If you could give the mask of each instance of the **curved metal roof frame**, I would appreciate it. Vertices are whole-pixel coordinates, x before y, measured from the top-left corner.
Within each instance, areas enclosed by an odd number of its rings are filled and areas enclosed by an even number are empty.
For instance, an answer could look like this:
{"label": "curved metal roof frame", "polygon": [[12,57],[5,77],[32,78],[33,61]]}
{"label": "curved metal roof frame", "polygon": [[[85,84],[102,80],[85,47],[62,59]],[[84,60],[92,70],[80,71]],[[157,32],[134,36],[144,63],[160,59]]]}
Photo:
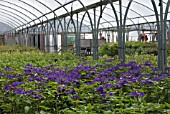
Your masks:
{"label": "curved metal roof frame", "polygon": [[[11,7],[1,4],[0,5],[1,6],[6,7],[15,11],[23,15],[31,20],[31,18],[20,11]],[[28,24],[30,23],[26,23],[25,25]],[[24,26],[24,25],[23,24],[23,26]]]}
{"label": "curved metal roof frame", "polygon": [[[17,7],[22,9],[23,10],[24,10],[32,15],[37,18],[38,18],[35,14],[24,8],[18,5],[4,0],[0,0],[0,1],[5,2],[11,5],[13,5]],[[32,20],[32,19],[31,18],[31,20]],[[40,22],[41,22],[41,21],[40,20]]]}
{"label": "curved metal roof frame", "polygon": [[[27,23],[26,20],[27,19],[22,18],[23,21],[22,21],[19,21],[23,23],[24,20],[26,22],[26,23],[22,26],[26,26],[26,25],[31,23],[32,22],[34,22],[36,26],[35,20],[39,20],[41,24],[41,22],[40,18],[52,13],[54,13],[55,16],[54,16],[58,21],[55,11],[56,11],[61,8],[62,8],[69,14],[66,16],[72,17],[72,15],[65,6],[66,6],[75,2],[79,2],[79,3],[87,14],[86,16],[89,18],[89,22],[91,26],[91,27],[93,31],[93,21],[90,14],[94,14],[88,11],[88,9],[81,0],[71,0],[63,4],[57,0],[52,0],[54,1],[58,4],[61,5],[53,10],[45,4],[39,1],[40,0],[34,0],[38,3],[41,4],[50,10],[50,12],[44,13],[30,4],[27,3],[27,6],[28,5],[42,14],[42,15],[38,17],[33,13],[23,7],[20,6],[14,3],[10,2],[6,0],[0,0],[1,1],[7,3],[11,5],[13,5],[24,10],[35,17],[35,19],[30,18],[28,15],[22,13],[24,16],[25,17],[29,18],[30,22],[27,21]],[[117,14],[112,14],[116,16],[111,16],[109,17],[111,17],[117,22],[117,26],[119,26],[118,20],[119,22],[118,15],[120,13],[113,8],[115,4],[118,5],[120,4],[118,4],[111,1],[113,0],[108,0],[106,1],[113,7],[111,8],[106,7],[106,8],[111,9],[112,9],[114,13],[117,12]],[[148,15],[142,15],[136,11],[131,8],[131,6],[127,7],[128,6],[121,5],[121,6],[125,8],[130,8],[128,9],[138,15],[140,16],[138,17],[134,17],[133,19],[138,18],[142,18],[147,22],[151,30],[151,26],[149,20],[145,18]],[[134,3],[146,8],[154,13],[154,10],[148,6],[144,4],[134,0],[129,0],[127,1],[132,1],[132,3]],[[115,21],[109,21],[103,17],[102,18],[98,15],[95,16],[98,17],[99,21],[98,22],[102,19],[112,26],[115,26],[110,22],[114,22]],[[19,13],[21,13],[21,12],[14,8],[7,6],[3,4],[0,4],[2,6],[9,8],[9,9],[17,11]],[[133,21],[131,17],[127,17],[134,25],[135,23]],[[76,27],[74,21],[72,20],[72,21],[74,25],[74,29],[76,29]],[[15,13],[16,17],[18,17],[21,19],[21,15],[20,18],[19,15]],[[16,0],[19,1],[26,4],[23,0]],[[106,12],[103,12],[103,14],[105,14],[109,16]],[[106,27],[100,23],[97,25],[101,24],[102,27]],[[168,3],[167,4],[164,0],[163,3],[167,5]],[[126,14],[122,14],[122,16],[126,16]],[[47,21],[49,20],[51,20],[46,17]],[[11,13],[13,12],[11,11],[7,11]],[[11,17],[14,19],[17,19],[13,17]],[[18,27],[19,29],[21,26],[21,25]],[[106,0],[103,0],[104,3]],[[96,6],[94,7],[98,7],[100,6]],[[116,18],[114,19],[113,17],[114,17]],[[168,12],[169,8],[167,11]],[[71,19],[73,18],[69,18]],[[55,24],[54,22],[53,24]]]}
{"label": "curved metal roof frame", "polygon": [[21,26],[21,23],[20,23],[12,18],[10,17],[9,16],[9,15],[0,14],[1,15],[6,18],[11,20],[11,21],[15,23],[16,26]]}
{"label": "curved metal roof frame", "polygon": [[[11,16],[7,18],[11,18],[10,17],[17,19],[16,20],[20,22],[24,25],[25,23],[16,17],[11,15],[12,14],[5,13],[7,12],[0,11],[0,13],[2,13],[8,16]],[[19,25],[21,25],[20,23]],[[18,22],[17,21],[17,23],[18,23]]]}
{"label": "curved metal roof frame", "polygon": [[18,25],[12,21],[10,20],[8,19],[10,18],[2,17],[1,16],[2,22],[7,22],[14,27],[17,27]]}
{"label": "curved metal roof frame", "polygon": [[[15,15],[26,22],[27,23],[29,22],[24,18],[17,14],[8,10],[1,8],[0,9],[1,10],[2,10],[6,12],[8,12],[8,14],[11,13],[9,14],[14,14]],[[24,24],[25,24],[25,23],[24,22]]]}

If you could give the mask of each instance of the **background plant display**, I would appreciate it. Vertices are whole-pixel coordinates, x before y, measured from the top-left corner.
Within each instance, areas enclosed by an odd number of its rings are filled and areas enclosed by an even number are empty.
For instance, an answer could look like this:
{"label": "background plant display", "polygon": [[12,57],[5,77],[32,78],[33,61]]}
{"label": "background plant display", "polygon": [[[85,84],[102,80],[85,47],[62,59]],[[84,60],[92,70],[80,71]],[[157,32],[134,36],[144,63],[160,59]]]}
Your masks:
{"label": "background plant display", "polygon": [[1,113],[8,113],[13,114],[18,113],[37,114],[72,113],[82,113],[80,114],[89,113],[120,114],[124,113],[131,114],[141,113],[168,114],[170,113],[170,68],[166,68],[165,72],[160,72],[156,66],[156,56],[146,55],[141,55],[127,56],[127,62],[123,63],[115,57],[110,59],[106,56],[101,57],[99,61],[93,61],[91,57],[79,58],[72,54],[67,53],[62,55],[52,54],[48,54],[33,52],[27,53],[17,53],[13,54],[5,53],[0,55],[0,75],[1,87],[0,98],[1,96],[0,105]]}
{"label": "background plant display", "polygon": [[[157,46],[158,48],[157,44],[158,46],[157,42],[126,42],[126,54],[129,55],[137,54],[142,55],[149,54],[158,55]],[[113,43],[108,43],[104,44],[99,48],[100,54],[101,55],[103,55],[114,56],[118,54],[118,43],[112,42]],[[167,51],[168,55],[170,53],[168,49]],[[169,49],[168,45],[167,48]]]}

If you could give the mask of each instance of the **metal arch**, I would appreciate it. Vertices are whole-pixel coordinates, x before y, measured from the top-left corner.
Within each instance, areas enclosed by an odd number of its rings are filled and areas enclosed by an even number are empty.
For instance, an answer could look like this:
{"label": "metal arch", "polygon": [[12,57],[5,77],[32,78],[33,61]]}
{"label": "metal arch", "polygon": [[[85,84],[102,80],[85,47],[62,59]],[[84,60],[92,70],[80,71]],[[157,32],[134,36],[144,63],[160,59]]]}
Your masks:
{"label": "metal arch", "polygon": [[[126,20],[128,13],[130,7],[133,1],[134,0],[131,0],[129,3],[125,12],[124,18],[123,22],[124,20],[123,25],[123,43],[122,41],[123,46],[122,44],[123,50],[122,49],[123,53],[122,52],[123,56],[122,55],[123,59],[122,57],[124,63],[126,58],[125,51],[125,28]],[[122,6],[122,5],[121,4],[121,6]]]}
{"label": "metal arch", "polygon": [[[78,44],[79,45],[77,49],[76,47],[76,54],[79,55],[80,55],[80,48],[79,50],[80,46],[80,45],[79,38],[80,40],[79,35],[78,23],[78,19],[77,22],[77,32],[76,30],[76,26],[72,17],[72,13],[71,15],[70,12],[68,12],[68,11],[65,7],[64,5],[63,8],[67,11],[72,21],[73,27],[74,25],[74,30],[76,33],[76,44]],[[66,24],[65,26],[65,21],[66,21],[64,17],[64,28],[67,29]],[[63,5],[57,0],[55,0],[58,4]],[[77,14],[77,20],[78,18],[78,12]],[[76,0],[72,1],[74,2]],[[79,0],[77,1],[81,2]],[[79,43],[79,44],[77,43],[78,41]],[[71,0],[70,2],[72,2]],[[86,9],[86,11],[87,11],[87,10]],[[66,37],[67,37],[67,36],[66,35]],[[67,45],[67,42],[66,43]],[[78,45],[76,45],[76,46],[77,46]],[[67,47],[66,46],[66,48],[67,48]]]}
{"label": "metal arch", "polygon": [[[68,9],[64,7],[66,6],[63,6],[63,7],[70,16],[71,17],[72,16],[68,10],[66,10]],[[63,4],[58,1],[59,0],[53,0],[56,2],[61,5],[63,5]],[[72,20],[74,27],[75,25],[75,24],[73,20]],[[74,2],[75,0],[72,1]],[[72,2],[71,0],[70,2]]]}
{"label": "metal arch", "polygon": [[[38,19],[38,17],[34,14],[28,10],[18,5],[4,0],[0,0],[1,1],[5,2],[18,7],[22,9],[23,10],[24,10],[32,15]],[[42,21],[40,20],[39,20],[40,22]],[[31,20],[32,20],[32,19],[31,18]],[[35,22],[34,21],[34,23],[35,23]]]}
{"label": "metal arch", "polygon": [[[100,13],[100,17],[99,15],[97,26],[97,31],[99,29],[99,25],[100,23],[101,17],[107,5],[105,5],[103,9],[101,8],[102,11]],[[112,25],[110,26],[113,26],[110,22],[108,23]],[[96,9],[96,11],[97,11],[97,10]],[[98,33],[97,32],[97,34],[98,34]]]}
{"label": "metal arch", "polygon": [[[134,24],[136,29],[137,29],[137,25],[136,27],[137,23],[136,25],[135,22],[131,19],[133,18],[128,18],[127,16],[127,20],[128,19]],[[110,16],[110,17],[115,19],[115,17],[111,16],[111,15],[104,12],[103,13],[105,14],[109,16]],[[108,21],[111,22],[117,22],[115,21]],[[106,9],[110,9],[111,11],[111,9],[106,7]],[[118,13],[121,13],[117,11],[115,11]],[[124,15],[123,13],[122,15]],[[96,9],[96,11],[97,11],[97,10]]]}
{"label": "metal arch", "polygon": [[[12,22],[5,18],[0,18],[3,20],[0,20],[9,24],[7,25],[12,25],[14,27],[18,26],[16,25]],[[6,20],[8,21],[3,21]]]}
{"label": "metal arch", "polygon": [[[42,17],[45,16],[47,20],[48,20],[47,16],[42,12],[33,6],[21,0],[17,0],[25,4],[34,9],[43,15],[41,16]],[[38,18],[37,19],[41,18],[40,17]],[[35,20],[35,19],[34,18],[34,20]]]}
{"label": "metal arch", "polygon": [[[19,26],[20,26],[20,22],[19,24],[16,20],[14,20],[11,18],[5,15],[1,14],[0,15],[1,15],[7,18],[8,19],[12,20],[13,22],[18,23],[15,25]],[[1,16],[1,18],[2,18],[2,17]],[[18,24],[19,25],[17,25],[17,24]]]}
{"label": "metal arch", "polygon": [[[84,24],[85,26],[89,28],[89,31],[91,29],[88,25]],[[86,20],[85,20],[84,21],[88,23],[90,22]],[[71,20],[71,18],[69,21],[70,24]],[[83,19],[79,17],[78,19]],[[83,15],[84,16],[83,14],[79,14],[79,15]],[[71,26],[70,29],[72,28]],[[86,14],[86,13],[85,12],[85,14]],[[74,20],[74,19],[73,18],[73,20]],[[76,28],[77,28],[77,27],[76,26]],[[81,28],[81,27],[80,26],[80,28]]]}
{"label": "metal arch", "polygon": [[1,24],[2,22],[3,24],[8,26],[12,28],[14,27],[15,28],[15,26],[14,26],[10,23],[7,22],[9,21],[0,20]]}
{"label": "metal arch", "polygon": [[90,15],[87,9],[81,1],[82,0],[78,0],[81,5],[82,5],[85,10],[85,11],[87,14],[90,21],[90,23],[93,31],[94,27],[93,29],[93,23]]}
{"label": "metal arch", "polygon": [[3,10],[10,13],[15,15],[19,17],[25,21],[27,23],[29,22],[17,14],[5,9],[1,8],[0,9],[1,10]]}
{"label": "metal arch", "polygon": [[[71,18],[70,18],[67,24],[68,25],[66,30],[68,31],[69,28],[73,33],[73,31],[70,27],[70,22],[72,21]],[[75,33],[76,31],[76,29],[75,28],[78,28],[76,27],[74,27],[74,31]]]}
{"label": "metal arch", "polygon": [[119,31],[119,21],[117,13],[115,8],[112,2],[110,1],[112,0],[109,0],[109,2],[112,8],[112,10],[115,15],[116,20],[117,24],[117,28]]}
{"label": "metal arch", "polygon": [[[50,11],[53,12],[54,15],[54,21],[55,21],[55,18],[57,19],[62,26],[61,20],[58,17],[56,14],[55,11],[52,10],[50,7],[47,6],[47,5],[39,1],[39,0],[34,0],[36,1],[50,10]],[[56,27],[54,26],[54,29],[53,28],[52,26],[54,24],[55,25],[56,23],[55,22],[52,22],[53,24],[50,24],[50,28],[49,31],[51,31],[51,27],[53,31],[53,39],[54,39],[55,43],[58,41],[56,39],[58,37],[56,36]],[[56,50],[55,51],[57,51],[57,47],[56,46],[57,46],[57,44],[55,44],[55,48]],[[62,27],[62,31],[63,31],[63,27]],[[55,31],[54,30],[55,30]]]}
{"label": "metal arch", "polygon": [[[128,9],[137,14],[145,20],[148,24],[151,30],[151,26],[145,17],[135,11],[131,9]],[[121,5],[123,7],[127,9],[128,7]],[[115,3],[113,4],[118,5],[120,4],[115,4]]]}
{"label": "metal arch", "polygon": [[[60,19],[59,21],[58,17],[54,11],[46,5],[38,0],[34,0],[36,1],[47,8],[52,12],[53,12],[53,13],[57,18],[57,19],[60,23]],[[50,23],[50,26],[52,26],[52,23]],[[55,18],[55,17],[54,16],[54,18]]]}
{"label": "metal arch", "polygon": [[[166,51],[166,38],[167,34],[165,33],[167,33],[166,30],[166,26],[165,25],[166,25],[168,13],[170,5],[170,0],[168,0],[165,11],[164,19],[164,37],[163,46]],[[168,64],[167,63],[167,56],[165,51],[164,55],[165,53],[164,58],[165,56],[164,61],[164,65]]]}
{"label": "metal arch", "polygon": [[[140,5],[142,5],[142,6],[147,8],[148,9],[149,9],[154,12],[154,10],[147,6],[143,4],[136,1],[132,1]],[[129,0],[129,1],[130,1],[131,0]]]}
{"label": "metal arch", "polygon": [[[72,1],[70,1],[66,3],[57,8],[52,11],[54,11],[59,10],[57,9],[62,8],[70,3],[74,2]],[[47,12],[49,13],[46,13],[36,19],[40,19],[42,17],[47,15],[51,13],[52,12]],[[20,1],[22,0],[17,0]],[[24,3],[23,0],[22,2]],[[34,20],[36,20],[35,18]],[[29,5],[30,5],[30,4],[29,3]],[[48,22],[48,19],[47,20]],[[35,25],[36,25],[36,24],[35,23]]]}
{"label": "metal arch", "polygon": [[42,38],[44,31],[45,33],[44,25],[43,24],[39,26],[41,27],[38,28],[39,33],[41,29],[41,33],[39,34],[41,34],[40,39],[40,43],[41,41],[40,46],[40,50],[44,50],[45,45],[44,47],[44,41],[43,36]]}
{"label": "metal arch", "polygon": [[11,17],[15,18],[20,22],[23,24],[25,23],[19,19],[18,18],[7,13],[2,11],[0,11],[2,13]]}
{"label": "metal arch", "polygon": [[[9,21],[0,20],[0,22],[2,22],[10,26],[11,28],[15,27],[14,28],[17,26],[13,26],[16,24],[12,25],[14,24]],[[2,19],[2,18],[1,17],[1,19]],[[5,18],[5,20],[6,20],[6,19]],[[13,27],[11,27],[11,26],[12,26]]]}
{"label": "metal arch", "polygon": [[[79,14],[79,15],[83,15],[83,17],[82,18],[78,18],[80,19],[89,23],[90,22],[84,19],[85,15],[86,13],[87,15],[86,11],[84,15],[83,14]],[[71,21],[71,18],[68,23],[68,25]],[[89,28],[87,24],[87,26],[90,30],[90,26]],[[91,14],[92,14],[92,13],[91,12]],[[103,25],[103,27],[104,27],[104,26]],[[77,27],[76,26],[76,28],[77,28]]]}
{"label": "metal arch", "polygon": [[20,13],[31,20],[33,20],[31,18],[20,11],[14,8],[1,4],[0,5],[1,6],[3,6],[16,11]]}
{"label": "metal arch", "polygon": [[[160,36],[161,32],[160,34],[160,27],[159,20],[158,11],[154,0],[151,0],[154,10],[156,18],[157,26],[158,40],[159,42],[161,40],[159,36]],[[163,66],[165,66],[160,63],[162,63],[161,50],[159,50],[163,47],[159,44],[162,42],[158,43],[158,48],[159,46],[158,51],[158,67],[162,70],[163,70]]]}
{"label": "metal arch", "polygon": [[[46,16],[44,17],[48,20],[47,16],[42,12],[38,9],[31,5],[21,0],[17,0],[25,4],[34,9],[43,15],[38,18],[39,20],[40,18],[41,17]],[[42,30],[43,32],[43,29],[44,29],[45,30],[45,28],[43,28],[42,28]],[[43,27],[44,27],[42,24],[41,27]],[[43,21],[42,19],[42,23],[43,25]],[[44,45],[44,44],[43,43],[43,45]]]}
{"label": "metal arch", "polygon": [[[112,2],[110,1],[112,0],[109,0],[109,2],[112,8],[112,10],[115,16],[117,24],[118,36],[118,42],[120,42],[120,36],[121,38],[120,34],[120,30],[121,22],[119,26],[119,21],[117,13],[115,8]],[[120,43],[118,43],[118,54],[119,58],[121,58],[121,54]],[[121,19],[120,18],[120,20],[121,20]]]}
{"label": "metal arch", "polygon": [[[56,31],[55,32],[52,26],[52,23],[50,22],[47,23],[47,30],[46,34],[47,32],[46,37],[47,37],[46,40],[48,44],[47,45],[47,46],[50,45],[50,41],[49,40],[48,32],[51,32],[51,27],[52,29],[53,34],[53,38],[55,41],[56,37],[55,33]],[[58,17],[54,11],[52,11],[52,9],[48,7],[48,6],[41,2],[37,0],[34,1],[36,1],[47,8],[52,12],[53,12],[54,16],[54,21],[55,19],[55,15],[57,18],[58,21]],[[51,23],[50,24],[50,29],[48,30],[48,23]],[[50,50],[48,46],[47,48],[48,53]],[[59,19],[59,21],[60,21],[60,20]],[[56,30],[56,29],[55,28],[55,30]]]}
{"label": "metal arch", "polygon": [[[69,11],[64,7],[66,6],[63,6],[63,7],[69,15],[71,17],[72,16]],[[71,18],[75,31],[77,29],[74,27],[76,27],[73,19]],[[53,0],[56,2],[61,5],[64,5],[58,1],[59,0]],[[74,2],[76,0],[72,1]],[[71,1],[70,0],[70,2],[71,2]],[[67,28],[67,27],[66,26],[66,28]]]}

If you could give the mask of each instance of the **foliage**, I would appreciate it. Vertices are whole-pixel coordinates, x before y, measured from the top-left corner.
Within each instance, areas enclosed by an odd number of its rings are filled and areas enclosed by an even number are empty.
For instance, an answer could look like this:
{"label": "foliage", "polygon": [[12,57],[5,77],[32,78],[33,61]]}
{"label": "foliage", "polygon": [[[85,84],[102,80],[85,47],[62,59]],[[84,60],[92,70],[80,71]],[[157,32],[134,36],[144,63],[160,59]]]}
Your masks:
{"label": "foliage", "polygon": [[[126,42],[126,54],[129,55],[138,54],[142,55],[149,54],[157,55],[158,54],[157,49],[157,43],[147,42]],[[113,43],[107,43],[102,45],[99,49],[100,55],[103,55],[114,56],[118,54],[118,43],[116,42],[117,43],[111,42]]]}
{"label": "foliage", "polygon": [[1,83],[0,98],[0,113],[5,113],[14,114],[18,113],[25,114],[48,114],[67,113],[94,114],[98,113],[109,114],[115,113],[116,114],[140,114],[138,113],[147,114],[166,114],[170,113],[170,90],[169,92],[170,84],[170,68],[166,67],[165,72],[160,72],[156,65],[157,56],[147,55],[141,55],[127,56],[127,62],[123,63],[118,60],[117,57],[111,58],[107,56],[103,56],[97,61],[93,61],[92,57],[85,57],[81,58],[69,53],[61,54],[48,54],[33,52],[29,52],[27,53],[11,53],[13,54],[5,53],[0,55],[0,79]]}
{"label": "foliage", "polygon": [[19,45],[14,45],[16,46],[2,46],[0,47],[0,51],[1,55],[3,53],[19,53],[32,52],[38,52],[38,50],[32,47],[23,46]]}

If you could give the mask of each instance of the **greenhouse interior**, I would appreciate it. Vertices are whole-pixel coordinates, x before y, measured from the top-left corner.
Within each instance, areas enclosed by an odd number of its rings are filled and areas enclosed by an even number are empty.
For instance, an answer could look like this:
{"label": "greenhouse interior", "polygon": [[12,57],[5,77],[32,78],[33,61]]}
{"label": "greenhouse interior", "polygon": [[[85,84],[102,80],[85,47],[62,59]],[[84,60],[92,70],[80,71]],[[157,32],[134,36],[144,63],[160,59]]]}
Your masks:
{"label": "greenhouse interior", "polygon": [[0,85],[1,89],[0,96],[0,114],[170,114],[170,7],[170,0],[0,0]]}

